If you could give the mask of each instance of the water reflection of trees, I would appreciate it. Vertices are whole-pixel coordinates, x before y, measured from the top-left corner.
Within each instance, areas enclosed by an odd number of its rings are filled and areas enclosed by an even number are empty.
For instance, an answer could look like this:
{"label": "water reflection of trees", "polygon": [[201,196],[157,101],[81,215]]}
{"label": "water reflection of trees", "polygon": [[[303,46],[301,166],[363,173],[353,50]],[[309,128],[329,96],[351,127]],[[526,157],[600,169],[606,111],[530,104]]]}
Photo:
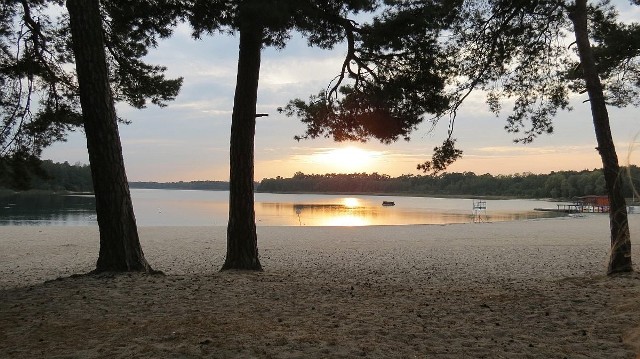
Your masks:
{"label": "water reflection of trees", "polygon": [[5,224],[53,224],[57,223],[64,224],[86,224],[95,222],[95,199],[93,196],[77,195],[66,195],[15,193],[0,196],[0,217]]}
{"label": "water reflection of trees", "polygon": [[304,225],[325,226],[330,225],[357,226],[377,224],[377,219],[380,215],[376,207],[359,206],[355,207],[350,205],[331,203],[327,204],[309,203],[270,203],[260,202],[258,204],[261,209],[278,216],[291,216],[293,222],[298,222],[297,224]]}
{"label": "water reflection of trees", "polygon": [[340,226],[360,226],[377,224],[376,220],[380,215],[377,209],[373,207],[355,206],[343,204],[293,204],[293,211],[301,218],[305,218],[305,222],[310,221],[309,225]]}

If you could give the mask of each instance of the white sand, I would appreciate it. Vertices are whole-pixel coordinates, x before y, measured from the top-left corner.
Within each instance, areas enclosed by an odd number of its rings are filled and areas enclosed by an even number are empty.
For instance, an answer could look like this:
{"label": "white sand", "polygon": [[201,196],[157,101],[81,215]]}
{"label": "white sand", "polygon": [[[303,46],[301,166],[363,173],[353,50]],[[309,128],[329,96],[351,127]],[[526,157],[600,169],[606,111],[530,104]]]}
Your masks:
{"label": "white sand", "polygon": [[[149,263],[167,276],[132,275],[65,277],[93,270],[98,250],[97,227],[0,227],[0,358],[202,358],[358,358],[635,358],[640,351],[640,276],[636,274],[613,278],[604,277],[608,254],[608,219],[605,214],[585,217],[514,222],[433,226],[330,227],[258,227],[261,260],[265,273],[219,272],[225,256],[225,227],[142,227],[139,234]],[[640,263],[640,215],[630,215],[634,261]],[[42,283],[60,277],[65,279]]]}

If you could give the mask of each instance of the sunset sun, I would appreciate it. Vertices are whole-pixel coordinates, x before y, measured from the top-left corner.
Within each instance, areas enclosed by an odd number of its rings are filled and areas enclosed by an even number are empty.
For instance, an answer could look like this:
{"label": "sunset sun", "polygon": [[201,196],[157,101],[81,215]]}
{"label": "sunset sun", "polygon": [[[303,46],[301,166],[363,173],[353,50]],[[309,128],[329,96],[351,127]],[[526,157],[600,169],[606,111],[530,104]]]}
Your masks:
{"label": "sunset sun", "polygon": [[374,151],[365,150],[351,146],[350,147],[331,149],[312,155],[313,161],[331,170],[331,171],[352,173],[357,172],[368,172],[380,157],[383,153]]}

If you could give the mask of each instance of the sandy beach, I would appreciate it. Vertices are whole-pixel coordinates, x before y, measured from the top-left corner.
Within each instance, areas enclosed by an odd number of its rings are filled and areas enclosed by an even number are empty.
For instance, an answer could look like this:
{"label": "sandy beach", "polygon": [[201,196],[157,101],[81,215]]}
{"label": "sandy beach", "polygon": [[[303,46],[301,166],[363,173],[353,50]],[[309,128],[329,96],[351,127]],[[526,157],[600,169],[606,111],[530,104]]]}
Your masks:
{"label": "sandy beach", "polygon": [[[609,244],[607,215],[589,215],[582,217],[496,223],[414,226],[336,227],[258,227],[259,247],[264,272],[219,272],[225,256],[225,227],[142,227],[139,232],[147,260],[165,276],[136,274],[89,276],[71,276],[92,271],[98,254],[98,227],[0,227],[0,358],[483,358],[640,358],[640,275],[634,274],[610,278],[605,275]],[[634,262],[640,264],[640,215],[630,215]]]}

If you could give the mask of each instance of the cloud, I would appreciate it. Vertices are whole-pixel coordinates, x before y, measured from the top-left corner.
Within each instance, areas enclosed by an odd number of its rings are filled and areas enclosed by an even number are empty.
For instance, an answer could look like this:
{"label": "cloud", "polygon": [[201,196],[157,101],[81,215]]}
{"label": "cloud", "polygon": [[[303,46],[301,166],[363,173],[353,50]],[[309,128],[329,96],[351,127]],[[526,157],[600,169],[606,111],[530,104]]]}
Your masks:
{"label": "cloud", "polygon": [[172,139],[166,138],[135,138],[137,139],[122,140],[123,145],[132,146],[153,146],[168,147],[183,146],[185,141],[180,141]]}
{"label": "cloud", "polygon": [[277,88],[293,85],[300,87],[310,83],[325,82],[327,85],[339,72],[343,58],[334,54],[327,57],[302,57],[298,58],[290,57],[269,59],[263,62],[261,72],[261,86]]}
{"label": "cloud", "polygon": [[519,145],[515,146],[495,146],[483,147],[473,150],[473,154],[469,154],[468,156],[484,157],[503,157],[536,156],[543,156],[557,154],[563,154],[589,151],[593,151],[593,146],[553,146],[539,147]]}

